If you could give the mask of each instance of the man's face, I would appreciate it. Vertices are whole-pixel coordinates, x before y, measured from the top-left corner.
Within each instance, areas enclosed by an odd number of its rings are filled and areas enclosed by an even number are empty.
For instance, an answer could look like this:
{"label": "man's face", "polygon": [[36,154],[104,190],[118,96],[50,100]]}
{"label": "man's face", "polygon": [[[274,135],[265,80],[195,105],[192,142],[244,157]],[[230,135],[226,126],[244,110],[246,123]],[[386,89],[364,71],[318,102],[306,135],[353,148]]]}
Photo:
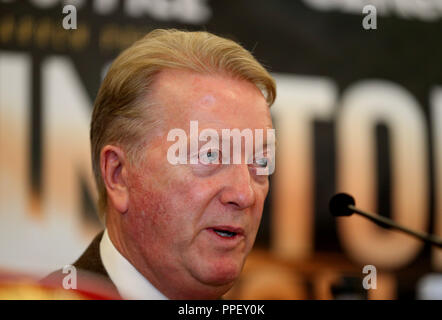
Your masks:
{"label": "man's face", "polygon": [[171,129],[180,128],[185,130],[190,141],[189,121],[198,121],[199,131],[208,128],[217,130],[221,138],[221,129],[261,129],[265,132],[272,127],[269,109],[263,96],[255,86],[247,81],[231,79],[230,77],[201,75],[187,71],[164,70],[156,77],[151,98],[161,111],[164,122],[160,133],[153,138],[145,148],[143,160],[128,169],[129,209],[123,220],[123,231],[125,235],[131,261],[149,281],[170,298],[214,298],[226,292],[240,273],[246,257],[253,245],[262,215],[264,201],[268,192],[268,176],[256,175],[254,164],[246,164],[243,155],[241,164],[170,164],[167,158],[168,149],[175,141],[167,141],[167,134]]}

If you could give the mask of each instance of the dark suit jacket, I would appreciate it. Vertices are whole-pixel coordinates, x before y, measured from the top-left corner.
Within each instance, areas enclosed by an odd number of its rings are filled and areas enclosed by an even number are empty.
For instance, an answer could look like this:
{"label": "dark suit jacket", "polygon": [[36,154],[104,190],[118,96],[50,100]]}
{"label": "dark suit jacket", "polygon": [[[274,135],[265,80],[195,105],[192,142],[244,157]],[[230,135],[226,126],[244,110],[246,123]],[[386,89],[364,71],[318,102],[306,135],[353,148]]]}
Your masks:
{"label": "dark suit jacket", "polygon": [[[86,292],[97,290],[100,294],[110,298],[121,299],[116,287],[115,287],[105,269],[101,259],[99,246],[104,232],[103,230],[96,236],[82,255],[73,264],[77,272],[77,289]],[[67,275],[67,273],[63,273],[61,268],[41,280],[41,283],[52,287],[63,287],[63,280]]]}
{"label": "dark suit jacket", "polygon": [[[98,292],[98,297],[103,296],[109,299],[122,299],[106,271],[101,259],[99,247],[104,231],[101,231],[94,239],[85,251],[73,265],[77,270],[77,289],[87,293],[93,292]],[[62,272],[62,268],[49,275],[41,281],[42,284],[53,287],[63,287],[63,279],[68,275]],[[95,283],[98,285],[94,287]],[[219,299],[223,299],[221,296]]]}

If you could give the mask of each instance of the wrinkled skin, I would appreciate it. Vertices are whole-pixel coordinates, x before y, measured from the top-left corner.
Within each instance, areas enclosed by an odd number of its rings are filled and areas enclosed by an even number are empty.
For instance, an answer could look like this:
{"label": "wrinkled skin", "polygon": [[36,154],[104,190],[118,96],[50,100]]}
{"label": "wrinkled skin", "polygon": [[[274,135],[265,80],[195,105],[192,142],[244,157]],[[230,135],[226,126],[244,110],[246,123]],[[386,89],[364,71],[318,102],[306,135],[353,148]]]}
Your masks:
{"label": "wrinkled skin", "polygon": [[[256,175],[254,164],[186,164],[172,165],[167,160],[167,150],[175,142],[167,140],[167,132],[174,128],[183,128],[189,135],[189,121],[198,120],[200,131],[207,127],[218,130],[238,128],[263,129],[273,128],[269,108],[262,94],[252,83],[219,75],[205,75],[179,70],[164,70],[156,76],[151,97],[160,109],[164,120],[162,126],[150,138],[143,151],[143,160],[133,165],[128,162],[125,153],[117,147],[107,145],[102,151],[102,170],[108,194],[107,228],[111,239],[117,249],[156,287],[170,299],[215,299],[228,291],[240,274],[246,258],[253,245],[262,215],[264,201],[268,192],[268,177]],[[209,229],[215,226],[227,226],[243,230],[233,239],[224,239]]]}

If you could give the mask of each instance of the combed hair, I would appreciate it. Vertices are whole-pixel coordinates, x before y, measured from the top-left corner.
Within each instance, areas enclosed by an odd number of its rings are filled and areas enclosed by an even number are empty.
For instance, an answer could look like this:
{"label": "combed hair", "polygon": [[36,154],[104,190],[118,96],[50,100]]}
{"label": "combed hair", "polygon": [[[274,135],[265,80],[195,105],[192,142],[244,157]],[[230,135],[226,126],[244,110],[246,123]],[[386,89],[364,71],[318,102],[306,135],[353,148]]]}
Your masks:
{"label": "combed hair", "polygon": [[149,33],[124,51],[116,58],[110,67],[97,95],[94,105],[90,130],[92,165],[98,191],[98,208],[100,220],[104,223],[107,204],[107,196],[100,166],[100,155],[102,148],[108,144],[115,144],[123,147],[129,159],[133,159],[142,142],[147,130],[152,129],[160,120],[153,107],[149,107],[149,90],[156,74],[165,69],[182,69],[196,72],[202,74],[223,74],[239,79],[250,81],[260,89],[270,107],[274,102],[276,95],[276,88],[275,81],[261,64],[253,57],[251,53],[235,42],[204,31],[192,32],[171,29],[158,29]]}

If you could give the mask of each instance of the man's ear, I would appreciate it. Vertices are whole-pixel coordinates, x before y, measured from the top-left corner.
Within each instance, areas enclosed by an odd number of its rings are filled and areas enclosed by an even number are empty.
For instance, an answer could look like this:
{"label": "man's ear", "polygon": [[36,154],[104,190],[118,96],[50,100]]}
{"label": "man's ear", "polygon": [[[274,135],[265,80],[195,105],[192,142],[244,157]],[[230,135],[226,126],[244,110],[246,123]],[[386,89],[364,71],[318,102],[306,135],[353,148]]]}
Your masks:
{"label": "man's ear", "polygon": [[123,150],[117,146],[107,145],[102,148],[100,155],[101,174],[106,188],[108,200],[113,207],[120,213],[124,213],[128,210],[129,204],[129,192],[127,182],[127,165],[126,156]]}

